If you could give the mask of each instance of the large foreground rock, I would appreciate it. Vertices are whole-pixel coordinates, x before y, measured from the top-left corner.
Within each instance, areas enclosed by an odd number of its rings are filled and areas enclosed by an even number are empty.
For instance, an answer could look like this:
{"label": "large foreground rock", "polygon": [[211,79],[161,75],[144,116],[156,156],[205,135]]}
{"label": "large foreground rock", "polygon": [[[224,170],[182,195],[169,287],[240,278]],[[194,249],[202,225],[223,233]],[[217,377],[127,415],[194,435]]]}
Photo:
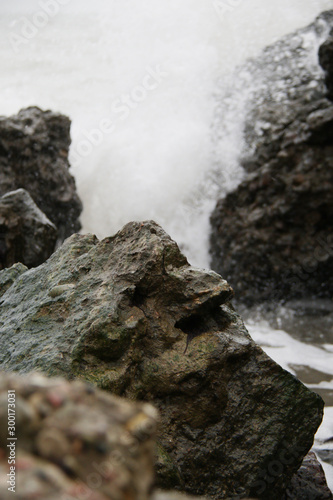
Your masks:
{"label": "large foreground rock", "polygon": [[3,369],[27,372],[35,368],[48,374],[85,379],[113,393],[151,402],[160,410],[162,422],[159,435],[158,484],[168,488],[176,485],[190,493],[205,494],[215,498],[247,497],[280,499],[285,487],[312,445],[314,434],[322,418],[323,400],[274,362],[254,343],[230,303],[232,291],[228,283],[215,273],[192,268],[168,235],[154,222],[130,223],[114,236],[99,242],[93,235],[73,235],[40,267],[26,271],[16,270],[17,279],[11,284],[6,270],[7,289],[0,299],[1,332],[0,365]]}
{"label": "large foreground rock", "polygon": [[[238,188],[219,201],[211,217],[212,230],[211,239],[212,267],[226,278],[234,288],[238,299],[249,303],[305,297],[331,297],[333,290],[333,112],[333,104],[327,99],[323,73],[318,62],[318,46],[333,23],[333,10],[321,15],[313,25],[283,39],[274,45],[266,48],[258,60],[249,62],[247,70],[251,74],[257,88],[249,98],[249,108],[244,130],[248,146],[248,154],[242,158],[242,165],[249,173]],[[330,45],[320,52],[328,70],[327,55]]]}
{"label": "large foreground rock", "polygon": [[51,255],[54,250],[57,238],[57,230],[55,226],[36,205],[30,196],[28,192],[23,189],[10,192],[0,198],[0,269],[7,268],[18,262],[22,263],[28,267],[35,267],[41,264]]}
{"label": "large foreground rock", "polygon": [[78,219],[82,209],[82,205],[76,191],[74,178],[69,173],[68,153],[70,144],[70,121],[66,116],[48,111],[43,111],[35,106],[21,110],[16,116],[6,117],[0,117],[0,195],[22,188],[27,190],[37,205],[56,226],[58,230],[58,238],[61,242],[67,237],[80,229],[80,224]]}

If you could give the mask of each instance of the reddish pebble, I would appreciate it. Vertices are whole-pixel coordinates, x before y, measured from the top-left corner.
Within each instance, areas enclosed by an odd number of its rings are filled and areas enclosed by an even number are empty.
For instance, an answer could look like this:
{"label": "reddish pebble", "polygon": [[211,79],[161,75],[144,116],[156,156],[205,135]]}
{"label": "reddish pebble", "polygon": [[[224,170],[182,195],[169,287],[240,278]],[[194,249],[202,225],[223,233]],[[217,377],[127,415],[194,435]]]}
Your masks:
{"label": "reddish pebble", "polygon": [[49,392],[47,395],[47,399],[53,407],[57,408],[63,405],[64,401],[64,397],[54,392]]}
{"label": "reddish pebble", "polygon": [[33,464],[31,460],[24,458],[18,458],[16,461],[16,466],[17,470],[27,470],[33,467],[34,464]]}

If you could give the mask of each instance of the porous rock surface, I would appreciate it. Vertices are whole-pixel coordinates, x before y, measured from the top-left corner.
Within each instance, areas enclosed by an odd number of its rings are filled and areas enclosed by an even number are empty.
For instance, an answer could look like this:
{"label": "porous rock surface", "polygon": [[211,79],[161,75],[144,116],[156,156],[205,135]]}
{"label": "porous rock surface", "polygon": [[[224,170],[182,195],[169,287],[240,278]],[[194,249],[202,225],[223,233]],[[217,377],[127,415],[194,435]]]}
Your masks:
{"label": "porous rock surface", "polygon": [[[88,384],[78,381],[69,383],[63,379],[49,379],[38,374],[34,374],[24,378],[17,375],[1,373],[0,387],[0,497],[4,500],[13,498],[24,499],[63,500],[87,498],[91,500],[148,500],[153,483],[154,443],[158,414],[152,406],[146,403],[129,402],[99,390]],[[8,397],[15,414],[15,428],[8,436]]]}
{"label": "porous rock surface", "polygon": [[[169,489],[177,486],[189,493],[207,495],[214,498],[250,497],[280,499],[285,487],[312,445],[314,434],[322,418],[323,400],[274,362],[254,343],[230,303],[232,291],[227,282],[214,272],[200,270],[190,266],[174,241],[153,221],[128,224],[114,236],[100,241],[92,235],[72,235],[43,265],[20,274],[0,299],[1,332],[0,365],[3,369],[25,372],[38,369],[50,375],[62,375],[87,380],[115,394],[151,402],[160,410],[162,423],[160,427],[157,465],[158,485]],[[279,474],[274,473],[277,462]]]}
{"label": "porous rock surface", "polygon": [[0,297],[5,293],[8,288],[12,285],[19,275],[26,271],[28,268],[21,263],[17,263],[12,266],[1,271],[0,272]]}
{"label": "porous rock surface", "polygon": [[75,181],[69,171],[68,154],[70,143],[70,120],[66,116],[49,111],[43,111],[36,107],[29,107],[10,117],[0,117],[0,195],[22,188],[28,191],[35,203],[56,226],[58,230],[58,241],[61,242],[67,237],[80,229],[81,225],[78,219],[82,209],[82,204],[76,192]]}
{"label": "porous rock surface", "polygon": [[20,262],[28,267],[35,267],[41,264],[51,255],[54,250],[57,238],[57,231],[56,227],[37,206],[32,199],[27,191],[22,189],[10,192],[0,197],[0,269],[11,267],[15,263]]}
{"label": "porous rock surface", "polygon": [[[318,47],[333,25],[333,10],[319,16],[315,22],[307,28],[285,37],[275,44],[265,49],[259,58],[246,64],[246,72],[252,76],[254,91],[248,95],[248,114],[244,126],[244,132],[248,147],[241,160],[242,165],[248,173],[242,183],[224,198],[219,200],[211,217],[211,240],[212,268],[223,275],[233,287],[238,300],[253,304],[261,304],[263,300],[275,301],[306,297],[331,297],[333,290],[333,203],[333,104],[327,99],[323,72],[318,62]],[[327,55],[328,49],[321,53]]]}

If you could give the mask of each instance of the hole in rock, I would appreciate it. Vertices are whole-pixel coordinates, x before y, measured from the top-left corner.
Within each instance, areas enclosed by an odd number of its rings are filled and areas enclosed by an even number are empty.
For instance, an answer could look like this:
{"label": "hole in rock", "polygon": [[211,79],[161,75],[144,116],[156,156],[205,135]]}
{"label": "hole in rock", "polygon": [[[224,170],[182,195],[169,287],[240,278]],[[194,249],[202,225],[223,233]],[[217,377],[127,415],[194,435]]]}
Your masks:
{"label": "hole in rock", "polygon": [[184,351],[184,355],[186,353],[189,343],[196,337],[201,335],[206,332],[210,331],[215,330],[216,324],[212,319],[213,318],[199,316],[198,314],[194,314],[190,316],[182,319],[175,323],[175,327],[183,331],[187,335],[186,346]]}
{"label": "hole in rock", "polygon": [[223,311],[220,307],[218,307],[211,310],[199,313],[195,313],[185,318],[183,318],[176,322],[174,326],[179,329],[183,331],[187,335],[187,339],[186,346],[184,353],[186,352],[188,344],[190,343],[192,339],[205,333],[210,332],[220,332],[226,327],[229,322]]}
{"label": "hole in rock", "polygon": [[136,286],[132,299],[133,305],[140,308],[140,306],[142,306],[145,300],[145,295],[138,286],[137,288]]}
{"label": "hole in rock", "polygon": [[196,336],[204,333],[210,330],[209,325],[210,321],[206,321],[206,318],[201,317],[197,314],[194,314],[186,318],[180,320],[175,323],[175,328],[181,329],[185,333],[189,335]]}

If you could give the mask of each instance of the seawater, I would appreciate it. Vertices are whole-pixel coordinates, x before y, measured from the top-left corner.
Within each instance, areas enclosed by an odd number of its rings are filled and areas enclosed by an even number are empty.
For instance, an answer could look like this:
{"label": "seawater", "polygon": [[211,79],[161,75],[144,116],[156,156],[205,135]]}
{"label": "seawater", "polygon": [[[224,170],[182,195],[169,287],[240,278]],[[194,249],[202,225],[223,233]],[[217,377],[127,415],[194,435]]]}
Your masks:
{"label": "seawater", "polygon": [[[102,238],[114,233],[130,220],[155,219],[179,244],[193,265],[209,267],[208,241],[209,233],[209,216],[217,199],[236,186],[242,179],[243,173],[238,160],[244,149],[243,128],[247,95],[244,91],[220,110],[224,89],[228,87],[236,66],[285,34],[309,23],[323,10],[333,8],[333,0],[275,0],[268,3],[263,0],[141,0],[84,1],[80,0],[13,0],[0,3],[0,113],[4,115],[15,114],[20,108],[34,105],[68,114],[72,121],[71,169],[84,205],[82,220],[84,232],[91,232]],[[318,385],[332,391],[332,344],[297,341],[285,331],[273,327],[262,317],[248,320],[251,335],[281,364],[292,372],[296,365],[307,366],[312,376],[306,382],[315,389]],[[333,411],[329,406],[320,437],[333,435]],[[318,367],[325,376],[314,382]]]}

